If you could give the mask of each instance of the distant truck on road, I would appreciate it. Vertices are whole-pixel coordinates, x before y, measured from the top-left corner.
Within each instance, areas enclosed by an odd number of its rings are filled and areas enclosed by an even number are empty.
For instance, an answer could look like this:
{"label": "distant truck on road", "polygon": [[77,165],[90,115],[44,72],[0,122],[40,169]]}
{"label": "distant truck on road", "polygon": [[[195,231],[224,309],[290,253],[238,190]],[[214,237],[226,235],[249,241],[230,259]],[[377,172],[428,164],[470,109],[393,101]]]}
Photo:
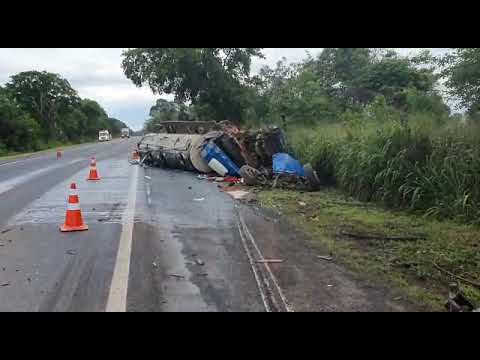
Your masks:
{"label": "distant truck on road", "polygon": [[121,138],[130,138],[130,132],[129,128],[122,128],[121,131]]}
{"label": "distant truck on road", "polygon": [[100,142],[104,141],[108,141],[112,140],[112,136],[109,132],[108,130],[102,130],[100,131],[99,132],[99,137],[98,139]]}

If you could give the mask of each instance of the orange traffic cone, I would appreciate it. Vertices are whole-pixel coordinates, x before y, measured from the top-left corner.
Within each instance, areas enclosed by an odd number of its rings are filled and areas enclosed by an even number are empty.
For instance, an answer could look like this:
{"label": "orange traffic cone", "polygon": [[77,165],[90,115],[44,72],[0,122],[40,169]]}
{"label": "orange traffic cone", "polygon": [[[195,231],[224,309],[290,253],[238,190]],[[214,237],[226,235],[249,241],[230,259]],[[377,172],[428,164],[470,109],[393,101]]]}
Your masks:
{"label": "orange traffic cone", "polygon": [[60,227],[60,231],[65,232],[77,231],[88,230],[88,226],[83,221],[83,220],[79,204],[79,200],[75,182],[70,185],[70,190],[66,215],[65,223]]}
{"label": "orange traffic cone", "polygon": [[92,157],[91,162],[89,176],[87,180],[100,180],[100,178],[98,175],[96,165],[96,161],[94,157]]}

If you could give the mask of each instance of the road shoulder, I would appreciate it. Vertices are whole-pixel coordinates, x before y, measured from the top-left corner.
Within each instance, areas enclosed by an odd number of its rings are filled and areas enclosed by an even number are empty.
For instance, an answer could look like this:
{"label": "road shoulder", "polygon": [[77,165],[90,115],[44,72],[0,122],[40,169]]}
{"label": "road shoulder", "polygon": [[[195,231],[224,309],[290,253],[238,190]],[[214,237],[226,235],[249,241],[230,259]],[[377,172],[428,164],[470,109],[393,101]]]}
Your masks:
{"label": "road shoulder", "polygon": [[[372,203],[363,203],[347,197],[335,190],[326,190],[314,193],[304,193],[282,190],[266,190],[258,193],[259,204],[276,216],[279,222],[288,223],[290,228],[307,241],[305,247],[298,245],[298,252],[306,251],[310,253],[334,257],[332,262],[318,258],[317,262],[328,263],[333,262],[348,270],[351,275],[361,281],[366,281],[376,288],[385,287],[389,289],[384,295],[395,302],[403,304],[406,310],[441,311],[448,295],[448,284],[455,279],[445,273],[445,270],[455,274],[463,274],[476,282],[480,269],[480,255],[478,251],[480,231],[475,227],[457,224],[448,221],[440,222],[423,218],[403,212],[392,212]],[[461,288],[472,301],[479,301],[479,290],[465,283],[461,283]],[[298,238],[292,237],[292,242],[298,242]]]}

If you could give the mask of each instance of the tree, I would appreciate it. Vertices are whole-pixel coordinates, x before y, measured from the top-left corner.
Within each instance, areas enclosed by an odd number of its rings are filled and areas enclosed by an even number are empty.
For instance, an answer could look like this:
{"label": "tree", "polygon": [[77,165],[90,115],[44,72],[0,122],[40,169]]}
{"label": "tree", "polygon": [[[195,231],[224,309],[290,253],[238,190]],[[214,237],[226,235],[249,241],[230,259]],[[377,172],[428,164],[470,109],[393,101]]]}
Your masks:
{"label": "tree", "polygon": [[[302,64],[298,66],[293,65],[290,70],[282,69],[283,64],[277,64],[277,68],[273,73],[270,83],[271,88],[267,90],[269,111],[268,116],[276,119],[283,118],[287,121],[291,122],[312,123],[319,121],[328,121],[334,118],[338,110],[335,99],[329,96],[316,75],[311,68]],[[279,72],[283,75],[278,76]]]}
{"label": "tree", "polygon": [[149,112],[150,118],[146,121],[145,125],[145,129],[149,132],[155,132],[157,129],[157,125],[164,121],[193,121],[199,119],[199,115],[195,111],[199,109],[192,106],[193,105],[188,106],[182,103],[174,102],[163,99],[158,99],[155,104],[151,107]]}
{"label": "tree", "polygon": [[401,57],[397,55],[391,55],[371,63],[365,68],[363,73],[358,80],[358,85],[374,92],[382,94],[388,98],[392,99],[395,94],[405,89],[414,89],[420,92],[425,93],[431,92],[438,78],[433,73],[434,68],[417,68],[415,63],[410,59],[406,57]]}
{"label": "tree", "polygon": [[334,95],[339,88],[345,88],[359,85],[355,81],[364,74],[365,68],[372,62],[373,58],[370,48],[325,48],[318,56],[316,61],[311,62],[310,66],[314,68],[317,76],[321,84],[330,94]]}
{"label": "tree", "polygon": [[11,81],[6,84],[6,89],[22,108],[26,111],[40,124],[43,134],[46,139],[55,138],[59,134],[58,119],[61,114],[64,114],[71,110],[80,100],[76,91],[72,88],[67,80],[56,74],[46,72],[32,71],[27,71],[12,76]]}
{"label": "tree", "polygon": [[149,116],[160,121],[177,120],[178,116],[179,108],[178,104],[164,99],[158,99],[154,105],[150,109]]}
{"label": "tree", "polygon": [[37,122],[24,111],[20,107],[15,100],[8,97],[5,91],[0,88],[0,153],[8,150],[19,151],[37,150],[37,145],[39,126]]}
{"label": "tree", "polygon": [[343,48],[325,48],[317,59],[306,64],[309,68],[313,69],[320,83],[329,96],[335,97],[341,100],[345,108],[356,106],[362,107],[371,102],[379,95],[383,95],[389,104],[401,109],[405,106],[405,91],[412,89],[423,94],[434,94],[434,88],[439,77],[435,74],[435,68],[432,64],[432,57],[428,51],[423,52],[416,56],[410,58],[401,56],[391,49]]}
{"label": "tree", "polygon": [[75,142],[75,141],[80,140],[80,141],[87,137],[87,129],[88,119],[84,112],[82,112],[80,108],[75,108],[70,112],[64,115],[61,119],[61,126],[63,133],[67,140]]}
{"label": "tree", "polygon": [[140,48],[127,50],[123,54],[122,66],[125,74],[136,86],[148,85],[155,94],[174,94],[177,101],[183,103],[190,100],[193,105],[208,104],[213,111],[212,116],[218,120],[228,119],[240,121],[242,112],[241,101],[242,88],[249,77],[252,56],[263,57],[260,48]]}
{"label": "tree", "polygon": [[454,48],[453,51],[441,57],[437,58],[438,63],[442,66],[441,75],[445,77],[449,95],[459,100],[459,108],[465,108],[471,114],[476,113],[480,108],[480,48]]}
{"label": "tree", "polygon": [[79,110],[85,115],[86,119],[85,125],[82,131],[82,135],[89,137],[94,137],[98,135],[98,131],[104,129],[109,129],[109,125],[107,119],[108,117],[105,111],[96,101],[88,99],[82,99],[80,103]]}
{"label": "tree", "polygon": [[112,134],[112,136],[116,136],[120,135],[122,127],[123,128],[129,128],[125,123],[120,120],[116,119],[117,118],[108,117],[107,119],[108,127]]}

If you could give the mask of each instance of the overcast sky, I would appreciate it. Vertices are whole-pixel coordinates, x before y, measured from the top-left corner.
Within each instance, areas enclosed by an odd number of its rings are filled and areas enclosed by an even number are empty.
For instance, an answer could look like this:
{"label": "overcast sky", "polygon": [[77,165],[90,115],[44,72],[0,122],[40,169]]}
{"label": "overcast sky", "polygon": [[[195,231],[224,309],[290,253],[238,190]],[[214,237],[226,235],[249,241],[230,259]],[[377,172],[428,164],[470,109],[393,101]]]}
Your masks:
{"label": "overcast sky", "polygon": [[[121,68],[121,58],[122,49],[114,48],[27,48],[0,48],[0,86],[8,81],[10,76],[19,72],[33,70],[53,72],[65,77],[78,92],[80,97],[96,100],[108,112],[109,116],[117,118],[125,122],[134,130],[139,130],[147,117],[150,108],[159,96],[153,95],[148,87],[137,88],[125,77]],[[284,57],[290,62],[297,62],[305,58],[307,50],[313,57],[318,54],[323,48],[264,48],[266,59],[253,59],[252,66],[252,72],[256,72],[264,65],[274,66],[277,61]],[[398,48],[399,53],[406,54],[417,51],[420,49],[408,48]],[[444,49],[431,49],[435,52],[439,52]],[[173,97],[163,96],[168,99],[173,99]]]}

